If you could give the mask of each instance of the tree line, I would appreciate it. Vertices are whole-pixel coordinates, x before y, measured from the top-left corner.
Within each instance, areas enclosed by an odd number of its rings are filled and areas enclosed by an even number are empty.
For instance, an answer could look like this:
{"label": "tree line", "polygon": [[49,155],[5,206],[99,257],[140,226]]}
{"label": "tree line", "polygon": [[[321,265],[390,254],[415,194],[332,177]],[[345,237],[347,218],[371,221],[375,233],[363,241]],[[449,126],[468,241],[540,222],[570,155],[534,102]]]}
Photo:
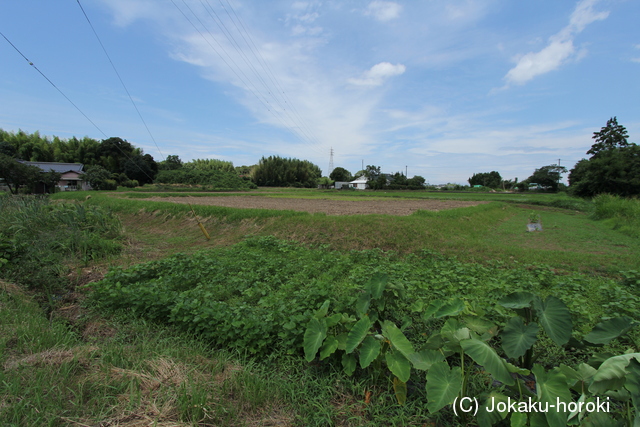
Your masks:
{"label": "tree line", "polygon": [[[594,142],[586,154],[590,155],[589,159],[584,158],[575,165],[569,172],[568,180],[570,185],[567,190],[569,194],[581,197],[592,197],[596,195],[605,193],[627,197],[640,195],[640,145],[628,142],[628,133],[625,127],[619,124],[616,117],[612,117],[607,121],[606,125],[592,135]],[[533,174],[525,180],[520,182],[503,180],[498,172],[475,173],[468,181],[471,186],[477,185],[495,188],[527,190],[531,185],[537,184],[540,188],[556,192],[564,186],[560,182],[562,174],[567,172],[567,168],[553,164],[535,170]]]}
{"label": "tree line", "polygon": [[[170,155],[160,162],[156,162],[153,157],[124,139],[113,137],[100,141],[87,137],[66,139],[41,137],[37,131],[30,135],[22,131],[14,133],[0,130],[0,177],[7,183],[20,182],[29,189],[38,182],[50,187],[60,178],[53,174],[44,174],[36,168],[31,169],[15,161],[82,163],[86,166],[85,179],[96,189],[116,189],[118,185],[131,187],[151,183],[206,185],[212,188],[251,188],[256,186],[288,186],[312,188],[320,184],[328,186],[334,181],[348,182],[364,176],[371,189],[425,189],[425,179],[419,175],[408,179],[403,173],[382,174],[379,166],[370,165],[354,174],[341,167],[335,168],[328,177],[323,177],[318,166],[306,160],[276,156],[262,157],[256,165],[234,167],[232,162],[215,159],[195,159],[185,163],[176,155]],[[640,196],[640,146],[628,142],[628,131],[613,117],[593,137],[595,142],[587,152],[592,157],[580,160],[570,172],[568,193],[587,198],[602,193],[626,196]],[[504,180],[497,171],[475,173],[468,179],[469,185],[505,190],[516,189],[522,191],[534,186],[538,189],[555,192],[566,188],[560,181],[567,168],[552,164],[538,168],[525,180]],[[9,186],[13,192],[18,186]]]}

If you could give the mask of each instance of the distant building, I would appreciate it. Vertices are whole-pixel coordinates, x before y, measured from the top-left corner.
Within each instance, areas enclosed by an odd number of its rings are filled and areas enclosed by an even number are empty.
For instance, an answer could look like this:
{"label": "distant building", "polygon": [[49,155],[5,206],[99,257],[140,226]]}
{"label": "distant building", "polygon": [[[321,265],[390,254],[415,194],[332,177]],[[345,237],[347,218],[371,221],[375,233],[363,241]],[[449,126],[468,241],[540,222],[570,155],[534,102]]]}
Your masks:
{"label": "distant building", "polygon": [[[88,190],[92,189],[89,183],[82,180],[83,170],[83,164],[77,163],[38,162],[33,162],[21,161],[21,163],[39,168],[44,172],[56,172],[61,174],[61,178],[57,185],[58,191],[65,191]],[[40,190],[38,187],[37,192],[44,192]]]}
{"label": "distant building", "polygon": [[367,181],[368,181],[367,177],[366,176],[362,176],[350,182],[349,181],[349,186],[356,189],[361,190],[367,189],[368,187]]}
{"label": "distant building", "polygon": [[335,181],[334,184],[334,188],[337,189],[341,189],[350,188],[350,182]]}

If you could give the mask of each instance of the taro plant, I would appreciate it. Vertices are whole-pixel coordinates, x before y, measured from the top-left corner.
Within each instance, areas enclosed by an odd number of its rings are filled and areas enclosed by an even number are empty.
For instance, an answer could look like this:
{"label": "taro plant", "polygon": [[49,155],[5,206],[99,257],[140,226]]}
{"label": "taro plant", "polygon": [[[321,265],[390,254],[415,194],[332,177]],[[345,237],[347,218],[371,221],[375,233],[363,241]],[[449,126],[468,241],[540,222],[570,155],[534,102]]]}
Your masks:
{"label": "taro plant", "polygon": [[612,340],[625,334],[632,328],[640,323],[626,316],[611,318],[597,324],[581,341],[572,337],[572,324],[571,313],[563,301],[556,297],[550,296],[543,300],[539,297],[527,292],[515,292],[504,297],[498,303],[503,307],[513,309],[518,315],[509,319],[501,333],[502,347],[507,357],[520,361],[520,366],[530,370],[540,354],[534,352],[535,344],[541,327],[552,341],[560,346],[570,345],[574,347],[597,346],[606,345]]}
{"label": "taro plant", "polygon": [[[515,387],[508,384],[503,393],[495,392],[490,397],[495,401],[505,401],[513,396],[517,406],[526,404],[525,399],[536,404],[538,408],[552,407],[556,409],[543,412],[513,412],[510,416],[511,425],[538,425],[561,426],[579,424],[583,421],[596,425],[618,425],[610,415],[589,411],[589,407],[596,408],[595,399],[614,398],[626,405],[628,425],[632,426],[631,405],[638,407],[638,399],[631,398],[640,383],[636,377],[636,363],[632,361],[635,356],[629,355],[610,357],[603,355],[594,356],[588,363],[582,363],[576,370],[564,365],[547,370],[534,363],[537,356],[533,350],[540,327],[538,322],[553,342],[561,346],[569,344],[574,347],[601,346],[625,334],[639,323],[627,317],[610,318],[599,323],[580,341],[571,336],[572,321],[569,311],[560,299],[550,296],[544,300],[527,292],[518,292],[506,296],[498,302],[503,307],[514,309],[518,314],[507,322],[501,334],[503,351],[511,358],[518,359],[526,369],[512,370],[518,374]],[[480,425],[491,425],[509,416],[508,413],[497,414],[482,410],[479,415]],[[570,404],[573,400],[572,390],[580,396],[575,404]],[[558,401],[567,404],[557,408]],[[525,379],[529,380],[530,385],[525,384]]]}
{"label": "taro plant", "polygon": [[[468,311],[464,302],[457,298],[450,302],[434,301],[425,308],[419,304],[413,304],[414,311],[422,311],[425,320],[449,317],[440,330],[429,337],[423,348],[417,351],[404,334],[392,321],[383,319],[384,309],[403,293],[402,285],[390,283],[386,275],[375,275],[365,286],[365,290],[357,300],[355,309],[357,318],[343,313],[329,314],[329,301],[325,302],[309,321],[304,337],[305,359],[310,362],[318,356],[322,361],[338,351],[342,351],[341,363],[345,372],[351,376],[359,364],[362,369],[370,367],[378,373],[389,372],[393,375],[394,392],[399,403],[403,404],[406,400],[407,388],[406,384],[410,377],[412,369],[426,371],[427,409],[433,413],[454,402],[457,398],[466,396],[469,377],[475,369],[469,358],[480,365],[496,379],[506,384],[514,384],[508,365],[487,342],[495,335],[497,329],[495,325],[476,316],[452,317]],[[458,355],[453,360],[454,365],[450,366],[445,358]],[[406,319],[403,326],[409,323]]]}
{"label": "taro plant", "polygon": [[[448,317],[441,329],[431,335],[420,353],[422,359],[433,360],[432,366],[425,366],[426,374],[427,409],[433,414],[448,405],[462,402],[456,399],[469,397],[468,385],[471,376],[482,370],[501,383],[511,385],[515,383],[511,373],[515,368],[506,363],[488,343],[497,333],[497,326],[480,316],[482,310],[470,309],[460,298],[448,302],[434,301],[424,310],[423,317],[428,321]],[[440,355],[439,359],[434,355]]]}
{"label": "taro plant", "polygon": [[506,296],[499,301],[500,306],[514,310],[518,315],[509,319],[501,333],[502,347],[508,357],[519,361],[521,366],[526,369],[531,369],[539,354],[534,353],[534,345],[538,339],[538,334],[541,326],[552,341],[560,346],[567,344],[571,338],[572,330],[572,324],[571,313],[562,300],[553,296],[549,296],[544,300],[528,292],[516,292]]}

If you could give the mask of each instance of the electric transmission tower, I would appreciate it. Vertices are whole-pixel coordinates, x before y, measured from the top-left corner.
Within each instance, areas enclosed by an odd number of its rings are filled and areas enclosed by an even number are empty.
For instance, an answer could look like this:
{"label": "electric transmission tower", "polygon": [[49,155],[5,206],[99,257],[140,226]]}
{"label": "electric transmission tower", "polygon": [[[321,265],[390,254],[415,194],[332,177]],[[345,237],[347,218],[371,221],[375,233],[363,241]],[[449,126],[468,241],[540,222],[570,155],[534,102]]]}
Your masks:
{"label": "electric transmission tower", "polygon": [[332,173],[334,169],[333,156],[334,152],[332,147],[331,146],[330,152],[330,156],[329,167],[327,176],[328,176]]}

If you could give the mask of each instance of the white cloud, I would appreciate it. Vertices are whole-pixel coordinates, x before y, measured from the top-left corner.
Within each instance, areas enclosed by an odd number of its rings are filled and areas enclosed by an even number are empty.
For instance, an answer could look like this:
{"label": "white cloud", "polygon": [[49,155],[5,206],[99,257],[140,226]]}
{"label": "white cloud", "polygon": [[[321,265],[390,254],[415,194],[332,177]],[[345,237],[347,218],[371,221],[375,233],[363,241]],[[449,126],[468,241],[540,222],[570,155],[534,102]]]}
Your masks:
{"label": "white cloud", "polygon": [[583,49],[576,52],[573,41],[575,36],[582,31],[588,25],[596,21],[608,18],[608,12],[594,12],[593,7],[599,0],[580,0],[570,18],[569,24],[556,34],[550,37],[548,45],[538,52],[532,52],[516,57],[517,63],[505,76],[506,84],[516,84],[521,85],[538,76],[557,69],[571,59],[579,60],[587,52]]}
{"label": "white cloud", "polygon": [[379,86],[388,78],[394,76],[403,74],[407,68],[401,64],[394,65],[388,62],[382,62],[375,65],[370,69],[363,73],[362,77],[348,79],[348,83],[359,86]]}
{"label": "white cloud", "polygon": [[[640,57],[633,57],[635,58],[631,58],[631,61],[636,63],[640,63]],[[640,44],[634,45],[635,49],[640,49]]]}
{"label": "white cloud", "polygon": [[125,27],[140,19],[162,19],[165,17],[162,8],[158,8],[153,0],[129,1],[131,0],[101,0],[114,11],[114,23],[118,26]]}
{"label": "white cloud", "polygon": [[370,3],[365,11],[365,15],[372,16],[376,19],[383,22],[398,18],[402,9],[402,6],[396,3],[378,0],[375,0]]}
{"label": "white cloud", "polygon": [[537,76],[554,70],[560,67],[574,52],[573,40],[566,40],[554,39],[545,48],[538,52],[531,52],[524,55],[519,58],[516,66],[509,71],[505,78],[510,83],[523,84]]}
{"label": "white cloud", "polygon": [[586,26],[596,21],[606,19],[610,12],[595,12],[592,7],[600,0],[583,0],[579,2],[571,16],[569,25],[574,33],[578,33],[584,30]]}

